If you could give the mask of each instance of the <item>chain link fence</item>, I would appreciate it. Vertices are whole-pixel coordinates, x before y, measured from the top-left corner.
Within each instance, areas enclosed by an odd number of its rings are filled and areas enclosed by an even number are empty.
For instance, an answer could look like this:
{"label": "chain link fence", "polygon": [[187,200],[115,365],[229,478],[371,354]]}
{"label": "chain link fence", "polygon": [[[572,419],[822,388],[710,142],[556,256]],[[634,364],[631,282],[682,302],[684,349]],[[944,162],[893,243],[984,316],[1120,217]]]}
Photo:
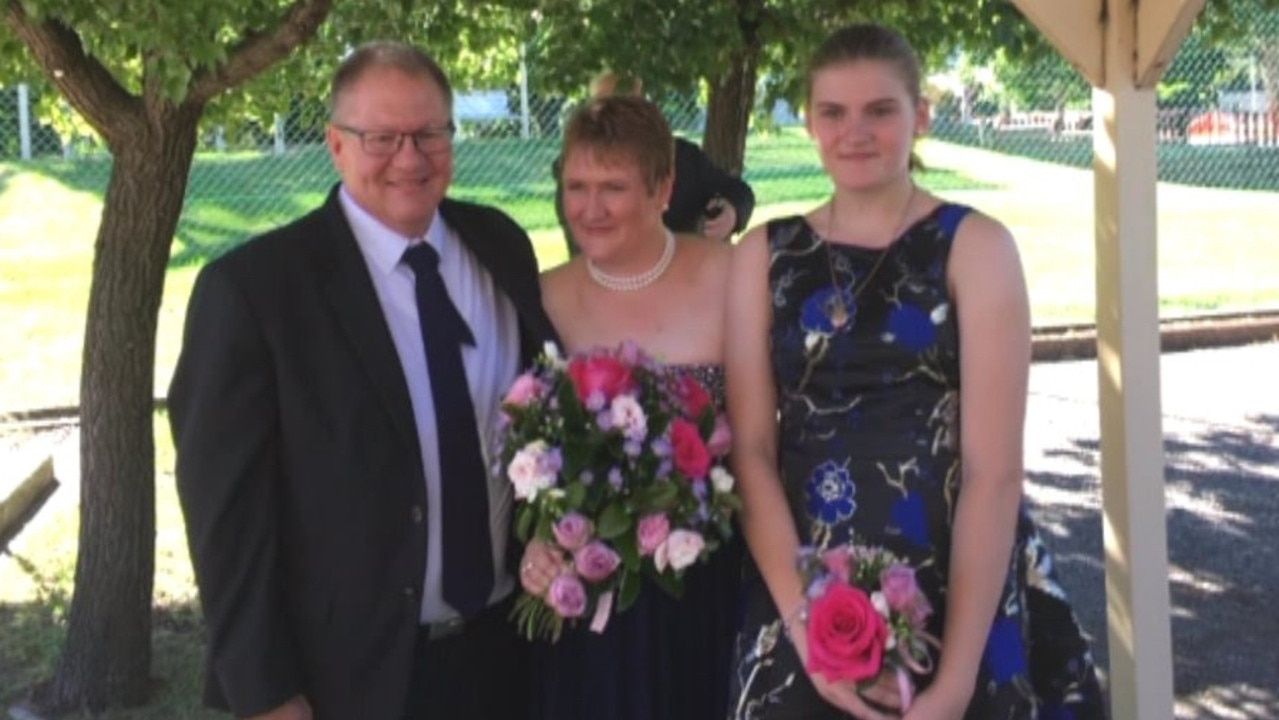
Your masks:
{"label": "chain link fence", "polygon": [[[1279,191],[1279,11],[1259,12],[1246,33],[1223,42],[1197,29],[1180,52],[1158,89],[1158,155],[1160,180],[1197,186]],[[336,177],[323,146],[324,106],[318,99],[281,110],[272,123],[245,122],[240,128],[205,127],[191,176],[174,259],[206,257],[257,232],[290,219],[319,202]],[[959,59],[929,76],[928,93],[934,109],[931,137],[947,145],[1036,160],[1055,166],[1087,168],[1092,161],[1090,88],[1056,55],[1034,62],[1006,62],[1001,58],[976,66]],[[556,229],[551,166],[572,98],[522,97],[513,79],[510,89],[459,89],[456,106],[458,126],[453,196],[500,206],[532,233]],[[110,162],[102,146],[62,103],[43,102],[19,83],[0,88],[0,166],[9,175],[35,172],[51,175],[77,189],[103,194]],[[797,112],[783,104],[756,109],[747,143],[744,174],[757,193],[757,218],[771,206],[794,201],[820,201],[830,190]],[[663,102],[677,133],[699,141],[706,113],[693,96]],[[965,168],[953,168],[955,176],[922,179],[938,189],[965,188]]]}

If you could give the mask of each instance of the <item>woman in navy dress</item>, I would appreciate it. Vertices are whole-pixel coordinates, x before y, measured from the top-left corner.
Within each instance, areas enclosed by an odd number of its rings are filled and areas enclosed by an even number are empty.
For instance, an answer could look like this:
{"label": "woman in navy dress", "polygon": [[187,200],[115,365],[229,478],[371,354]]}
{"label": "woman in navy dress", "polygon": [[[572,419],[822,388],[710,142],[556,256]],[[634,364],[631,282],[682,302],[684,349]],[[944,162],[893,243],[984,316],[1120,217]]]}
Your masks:
{"label": "woman in navy dress", "polygon": [[[927,128],[928,110],[920,95],[920,67],[911,46],[896,32],[875,24],[837,30],[816,52],[809,69],[808,128],[835,189],[830,201],[805,215],[779,219],[749,233],[734,252],[729,307],[728,408],[735,435],[733,462],[744,501],[743,529],[761,578],[746,589],[746,615],[734,679],[733,715],[741,719],[810,718],[1008,719],[1104,717],[1105,710],[1088,645],[1054,576],[1052,562],[1023,506],[1023,433],[1030,352],[1028,296],[1013,238],[1002,224],[972,209],[942,201],[916,186],[911,173],[913,140]],[[930,671],[911,678],[918,693],[910,704],[886,677],[866,689],[809,672],[805,590],[795,562],[800,545],[829,548],[853,542],[884,546],[917,568],[918,582],[934,608],[927,630],[941,642]]]}
{"label": "woman in navy dress", "polygon": [[[563,204],[566,218],[582,254],[543,275],[543,301],[568,353],[632,342],[657,360],[700,379],[721,406],[723,401],[723,319],[730,249],[722,243],[697,236],[669,233],[661,220],[673,183],[673,135],[657,106],[632,95],[593,99],[576,112],[566,129],[562,154]],[[687,570],[683,595],[679,600],[646,583],[635,604],[612,616],[601,634],[590,631],[585,622],[567,629],[557,643],[538,642],[534,649],[534,717],[550,720],[689,720],[726,717],[733,643],[737,627],[742,546],[740,541],[723,544],[707,562]],[[526,548],[520,577],[525,591],[542,595],[562,560],[536,540]]]}

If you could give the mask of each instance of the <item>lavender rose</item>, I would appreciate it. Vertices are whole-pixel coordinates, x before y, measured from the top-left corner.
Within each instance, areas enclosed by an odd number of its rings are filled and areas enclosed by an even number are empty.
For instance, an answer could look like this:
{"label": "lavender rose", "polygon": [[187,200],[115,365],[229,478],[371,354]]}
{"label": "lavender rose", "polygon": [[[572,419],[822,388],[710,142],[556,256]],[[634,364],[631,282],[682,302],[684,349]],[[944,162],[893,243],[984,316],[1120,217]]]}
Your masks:
{"label": "lavender rose", "polygon": [[574,512],[566,515],[559,520],[552,528],[557,544],[568,551],[575,551],[582,547],[592,537],[594,529],[593,523],[583,515]]}
{"label": "lavender rose", "polygon": [[605,544],[599,541],[593,541],[578,549],[574,554],[574,565],[577,572],[587,581],[595,583],[604,581],[615,571],[620,564],[621,560],[619,555]]}
{"label": "lavender rose", "polygon": [[565,618],[578,618],[585,612],[587,599],[586,591],[580,579],[570,574],[563,574],[558,576],[551,582],[546,595],[546,601],[559,616]]}

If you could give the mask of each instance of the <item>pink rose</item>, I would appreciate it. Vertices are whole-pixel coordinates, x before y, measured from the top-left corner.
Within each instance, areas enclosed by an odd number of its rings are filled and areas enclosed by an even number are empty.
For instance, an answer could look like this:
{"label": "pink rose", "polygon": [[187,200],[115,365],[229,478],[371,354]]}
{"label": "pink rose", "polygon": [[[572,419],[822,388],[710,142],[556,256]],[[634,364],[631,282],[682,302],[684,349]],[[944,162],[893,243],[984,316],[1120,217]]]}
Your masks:
{"label": "pink rose", "polygon": [[616,396],[633,388],[635,383],[630,367],[618,359],[607,355],[578,357],[569,362],[567,372],[577,392],[579,399],[585,404],[594,393],[599,393],[602,400],[606,403]]}
{"label": "pink rose", "polygon": [[587,598],[585,589],[581,581],[576,576],[569,574],[558,575],[551,583],[546,593],[546,603],[562,618],[578,618],[585,612]]}
{"label": "pink rose", "polygon": [[591,521],[579,513],[569,513],[556,522],[552,529],[558,545],[568,551],[575,551],[583,546],[592,536],[594,528]]}
{"label": "pink rose", "polygon": [[822,565],[836,578],[843,583],[849,583],[852,567],[851,560],[846,549],[841,547],[824,551],[821,556]]}
{"label": "pink rose", "polygon": [[524,406],[543,395],[546,389],[542,382],[530,373],[525,373],[517,377],[509,389],[503,401],[504,403],[519,406]]}
{"label": "pink rose", "polygon": [[670,523],[666,515],[661,513],[653,513],[640,519],[637,530],[639,548],[641,556],[651,556],[668,537],[670,530]]}
{"label": "pink rose", "polygon": [[672,421],[671,434],[671,441],[673,453],[673,461],[676,468],[689,479],[704,478],[709,470],[711,462],[711,456],[696,426],[689,421],[678,418]]}
{"label": "pink rose", "polygon": [[731,432],[726,418],[722,413],[716,416],[715,425],[711,435],[707,442],[707,449],[713,456],[720,457],[725,455],[729,452],[731,444]]}
{"label": "pink rose", "polygon": [[827,586],[826,592],[811,602],[807,630],[809,654],[807,669],[821,674],[828,680],[833,682],[845,679],[857,682],[875,677],[879,673],[889,632],[885,621],[875,609],[866,593],[845,583],[834,582]]}
{"label": "pink rose", "polygon": [[576,572],[589,582],[596,583],[604,581],[617,569],[621,561],[620,556],[612,549],[600,541],[593,541],[578,549],[574,554],[574,565]]}
{"label": "pink rose", "polygon": [[709,393],[699,381],[691,375],[685,374],[679,377],[675,384],[675,393],[679,400],[687,417],[696,420],[700,417],[702,413],[711,403],[711,397]]}

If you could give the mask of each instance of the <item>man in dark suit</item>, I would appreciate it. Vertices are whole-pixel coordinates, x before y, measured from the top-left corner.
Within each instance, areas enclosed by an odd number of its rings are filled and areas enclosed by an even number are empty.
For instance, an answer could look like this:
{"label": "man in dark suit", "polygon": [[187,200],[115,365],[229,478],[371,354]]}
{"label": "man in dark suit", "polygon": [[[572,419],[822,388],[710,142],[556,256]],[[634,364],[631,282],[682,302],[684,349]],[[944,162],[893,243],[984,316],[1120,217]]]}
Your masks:
{"label": "man in dark suit", "polygon": [[[180,495],[207,628],[210,664],[205,702],[243,717],[382,720],[521,717],[526,706],[526,647],[506,621],[514,582],[508,563],[510,485],[487,473],[501,394],[554,332],[541,306],[536,261],[529,238],[510,218],[494,209],[446,199],[452,171],[452,93],[446,75],[430,57],[412,46],[383,42],[359,47],[333,76],[328,146],[342,180],[320,208],[225,255],[203,268],[190,300],[184,343],[169,395]],[[433,258],[427,266],[411,263],[417,249]],[[459,542],[449,533],[470,532],[475,541]],[[446,365],[456,372],[453,383],[441,378]]]}

